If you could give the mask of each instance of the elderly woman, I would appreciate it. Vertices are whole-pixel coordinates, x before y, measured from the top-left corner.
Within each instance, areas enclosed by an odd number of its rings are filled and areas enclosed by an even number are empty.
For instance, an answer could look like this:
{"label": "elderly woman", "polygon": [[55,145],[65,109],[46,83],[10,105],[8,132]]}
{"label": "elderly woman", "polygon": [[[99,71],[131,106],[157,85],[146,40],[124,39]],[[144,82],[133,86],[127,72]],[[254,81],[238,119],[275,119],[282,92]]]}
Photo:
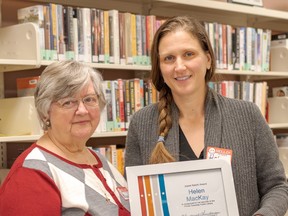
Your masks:
{"label": "elderly woman", "polygon": [[43,128],[46,132],[41,138],[18,157],[6,179],[0,189],[0,215],[10,216],[21,215],[37,216],[50,215],[119,215],[124,216],[129,215],[129,205],[126,182],[123,176],[102,156],[87,148],[86,143],[97,127],[100,119],[100,112],[106,104],[101,86],[102,78],[100,73],[85,65],[74,61],[64,61],[51,64],[42,73],[35,92],[35,105]]}

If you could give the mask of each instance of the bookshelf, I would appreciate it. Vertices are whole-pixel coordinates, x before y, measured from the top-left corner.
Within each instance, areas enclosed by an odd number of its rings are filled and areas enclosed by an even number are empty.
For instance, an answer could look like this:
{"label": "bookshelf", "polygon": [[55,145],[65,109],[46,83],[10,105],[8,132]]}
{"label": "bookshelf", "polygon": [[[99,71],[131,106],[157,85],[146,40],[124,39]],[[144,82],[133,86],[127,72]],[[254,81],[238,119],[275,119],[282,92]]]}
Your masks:
{"label": "bookshelf", "polygon": [[[73,0],[69,1],[59,0],[0,0],[0,4],[2,8],[0,20],[2,20],[0,31],[0,41],[1,45],[0,56],[0,98],[3,98],[8,87],[4,86],[7,73],[19,75],[30,74],[31,70],[39,70],[53,62],[46,60],[41,60],[39,46],[38,27],[32,24],[17,24],[17,9],[23,7],[39,4],[53,3],[78,7],[99,8],[105,10],[116,9],[120,11],[146,15],[154,15],[162,17],[177,15],[190,14],[203,21],[208,22],[215,22],[237,26],[248,26],[258,28],[267,28],[279,32],[288,30],[288,13],[286,12],[263,8],[208,0],[124,0],[120,1],[114,0],[80,0]],[[267,72],[262,72],[231,70],[218,69],[217,74],[224,76],[230,76],[243,80],[288,80],[288,72],[271,71]],[[111,76],[118,76],[133,77],[138,73],[148,73],[151,67],[143,65],[128,65],[96,63],[86,63],[100,70],[103,74],[105,79],[106,74],[114,74]],[[119,141],[124,144],[127,132],[106,132],[104,133],[95,133],[91,138],[102,142]],[[41,135],[28,135],[26,136],[20,136],[0,137],[0,143],[18,143],[23,142],[27,143],[36,141]],[[270,127],[274,130],[283,129],[288,131],[288,123],[282,124],[271,124]]]}

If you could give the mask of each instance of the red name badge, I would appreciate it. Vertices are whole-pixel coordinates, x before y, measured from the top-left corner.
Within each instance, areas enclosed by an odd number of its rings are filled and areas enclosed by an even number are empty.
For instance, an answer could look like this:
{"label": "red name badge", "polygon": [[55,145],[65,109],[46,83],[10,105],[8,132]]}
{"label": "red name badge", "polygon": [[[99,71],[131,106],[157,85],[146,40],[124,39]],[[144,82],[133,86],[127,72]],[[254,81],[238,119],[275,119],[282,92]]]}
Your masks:
{"label": "red name badge", "polygon": [[128,189],[126,187],[118,187],[116,188],[120,195],[126,200],[130,199],[129,198],[129,196]]}
{"label": "red name badge", "polygon": [[211,146],[207,147],[207,151],[206,158],[209,159],[224,159],[230,162],[231,164],[232,158],[232,150],[228,149],[213,147],[209,147]]}

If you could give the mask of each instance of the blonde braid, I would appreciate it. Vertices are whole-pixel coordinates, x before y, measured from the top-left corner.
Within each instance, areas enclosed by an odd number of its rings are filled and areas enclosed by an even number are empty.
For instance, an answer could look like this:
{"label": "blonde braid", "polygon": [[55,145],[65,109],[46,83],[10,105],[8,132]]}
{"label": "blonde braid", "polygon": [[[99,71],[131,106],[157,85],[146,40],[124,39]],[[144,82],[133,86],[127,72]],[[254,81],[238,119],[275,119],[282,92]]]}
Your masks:
{"label": "blonde braid", "polygon": [[158,104],[159,116],[158,120],[159,124],[159,138],[156,145],[151,154],[151,156],[149,162],[151,164],[163,163],[172,162],[176,161],[174,157],[169,152],[166,148],[164,144],[165,142],[165,138],[167,135],[172,125],[171,112],[171,103],[172,99],[171,92],[166,88],[162,88],[160,92],[159,93],[159,102]]}

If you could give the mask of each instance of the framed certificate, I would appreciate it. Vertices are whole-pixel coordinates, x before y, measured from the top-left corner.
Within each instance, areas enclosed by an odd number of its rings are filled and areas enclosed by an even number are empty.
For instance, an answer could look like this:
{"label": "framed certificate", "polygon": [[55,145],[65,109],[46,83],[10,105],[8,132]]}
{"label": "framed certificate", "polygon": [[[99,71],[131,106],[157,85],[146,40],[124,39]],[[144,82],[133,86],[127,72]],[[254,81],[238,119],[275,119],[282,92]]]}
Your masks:
{"label": "framed certificate", "polygon": [[136,166],[126,168],[130,204],[131,214],[133,216],[195,216],[199,215],[212,216],[239,216],[237,202],[235,192],[233,177],[230,164],[227,160],[218,159],[210,160],[200,160],[159,164]]}

